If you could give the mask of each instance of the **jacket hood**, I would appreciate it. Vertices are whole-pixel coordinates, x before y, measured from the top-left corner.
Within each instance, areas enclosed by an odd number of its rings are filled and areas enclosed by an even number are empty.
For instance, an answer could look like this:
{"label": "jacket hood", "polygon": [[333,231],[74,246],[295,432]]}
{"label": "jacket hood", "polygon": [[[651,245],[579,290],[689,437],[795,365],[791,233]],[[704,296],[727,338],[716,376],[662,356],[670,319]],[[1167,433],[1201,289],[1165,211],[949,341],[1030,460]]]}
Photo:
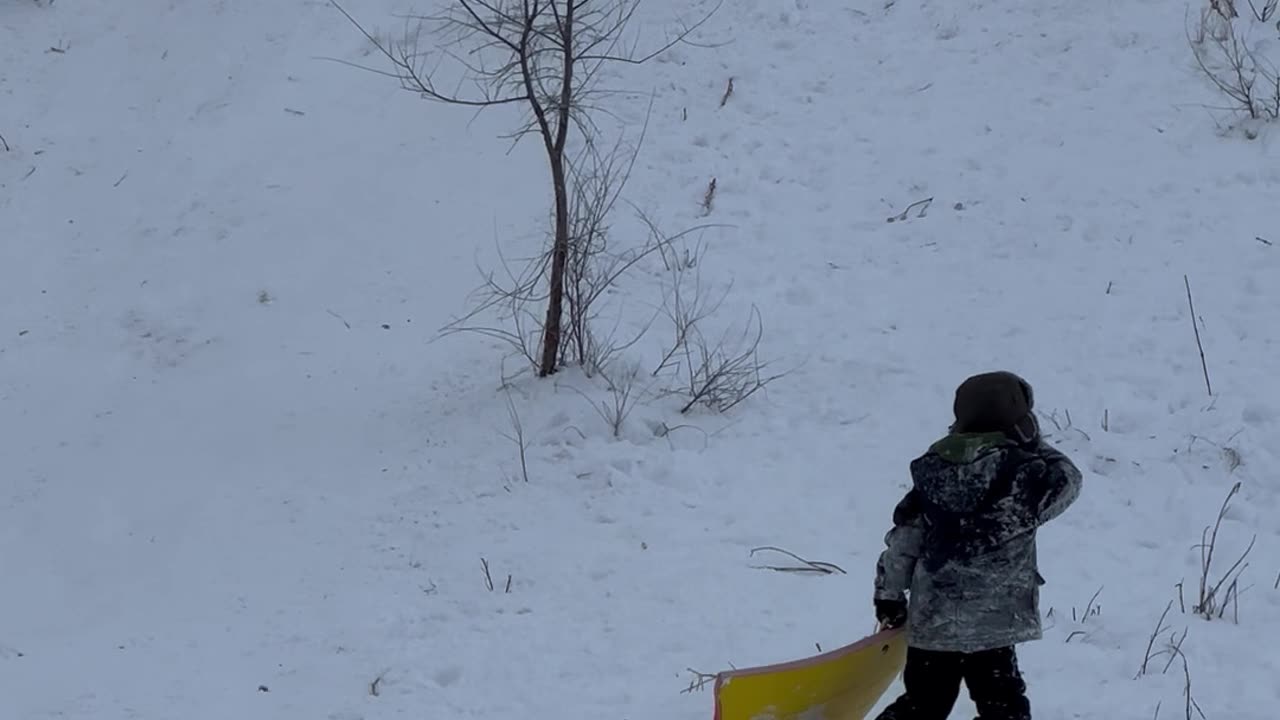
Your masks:
{"label": "jacket hood", "polygon": [[1017,445],[1001,432],[986,433],[955,433],[935,442],[926,454],[913,462],[911,468],[914,488],[932,504],[945,511],[953,513],[971,513],[980,509],[996,479],[1008,451]]}

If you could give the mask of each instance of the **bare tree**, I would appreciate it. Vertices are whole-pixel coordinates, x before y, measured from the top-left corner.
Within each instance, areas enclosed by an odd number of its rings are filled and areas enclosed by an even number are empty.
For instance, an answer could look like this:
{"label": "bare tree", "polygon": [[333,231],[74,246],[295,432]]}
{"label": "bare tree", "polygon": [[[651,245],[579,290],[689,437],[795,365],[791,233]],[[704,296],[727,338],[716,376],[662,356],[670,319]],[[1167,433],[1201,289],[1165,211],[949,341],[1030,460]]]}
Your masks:
{"label": "bare tree", "polygon": [[[616,290],[623,276],[644,259],[656,253],[665,259],[676,254],[670,245],[685,233],[670,238],[652,230],[642,244],[617,251],[611,240],[612,213],[628,180],[643,139],[643,131],[635,148],[628,150],[620,139],[610,150],[600,151],[593,135],[583,135],[583,149],[568,162],[571,197],[570,213],[571,231],[563,284],[565,324],[560,337],[560,367],[573,361],[591,378],[618,355],[637,344],[651,326],[652,319],[630,338],[619,339],[618,326],[603,332],[598,323],[603,297]],[[442,328],[442,334],[473,332],[505,342],[533,368],[538,368],[538,336],[543,324],[531,309],[547,299],[542,280],[552,259],[549,253],[522,260],[523,265],[516,271],[498,249],[503,276],[496,278],[493,272],[484,273],[484,284],[474,293],[472,310]],[[484,324],[479,317],[496,311],[501,322],[498,326]],[[654,227],[643,213],[639,213],[641,220]]]}
{"label": "bare tree", "polygon": [[[432,101],[481,109],[510,105],[527,110],[525,122],[510,136],[514,143],[529,134],[539,138],[547,156],[554,198],[554,224],[547,274],[546,308],[536,366],[540,377],[556,372],[561,357],[566,274],[574,228],[569,153],[571,132],[590,139],[594,127],[590,115],[598,99],[609,91],[597,87],[602,69],[611,64],[641,65],[683,42],[711,17],[716,7],[651,52],[641,53],[624,36],[641,0],[452,0],[440,15],[411,15],[402,41],[381,41],[362,26],[334,0],[330,0],[390,64],[390,70],[365,69],[398,79],[402,87]],[[457,63],[474,89],[472,94],[450,91],[436,85],[435,72],[444,58]],[[432,30],[441,41],[438,53],[423,49],[421,39],[424,30]]]}

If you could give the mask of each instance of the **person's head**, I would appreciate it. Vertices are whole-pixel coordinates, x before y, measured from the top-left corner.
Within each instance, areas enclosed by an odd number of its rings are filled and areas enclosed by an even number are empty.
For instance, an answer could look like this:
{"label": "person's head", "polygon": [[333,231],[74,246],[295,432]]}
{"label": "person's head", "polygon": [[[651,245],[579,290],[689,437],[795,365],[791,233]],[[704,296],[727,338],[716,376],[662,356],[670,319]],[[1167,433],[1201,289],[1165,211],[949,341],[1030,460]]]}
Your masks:
{"label": "person's head", "polygon": [[1013,372],[999,371],[975,375],[965,380],[956,390],[954,404],[955,421],[951,427],[951,432],[960,434],[1000,432],[1019,443],[1027,443],[1039,438],[1040,428],[1033,412],[1034,396],[1030,384]]}

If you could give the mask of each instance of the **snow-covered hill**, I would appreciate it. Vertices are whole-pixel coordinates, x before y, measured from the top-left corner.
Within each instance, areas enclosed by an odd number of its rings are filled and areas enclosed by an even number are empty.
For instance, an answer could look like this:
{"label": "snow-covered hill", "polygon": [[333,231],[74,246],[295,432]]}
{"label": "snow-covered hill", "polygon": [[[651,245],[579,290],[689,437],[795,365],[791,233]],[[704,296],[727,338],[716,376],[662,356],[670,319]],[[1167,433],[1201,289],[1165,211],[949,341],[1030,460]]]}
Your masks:
{"label": "snow-covered hill", "polygon": [[[502,346],[472,335],[432,340],[461,311],[498,245],[512,258],[534,252],[546,230],[547,186],[540,147],[499,139],[519,122],[514,110],[471,111],[425,103],[390,80],[325,59],[377,65],[364,40],[330,4],[313,0],[208,3],[0,1],[0,463],[0,717],[8,719],[610,718],[692,720],[711,715],[710,692],[685,692],[690,674],[799,658],[868,633],[872,568],[910,460],[947,427],[953,386],[971,372],[1008,367],[1031,379],[1051,438],[1087,471],[1082,500],[1040,536],[1047,638],[1021,650],[1037,719],[1184,717],[1186,684],[1207,719],[1271,720],[1280,701],[1280,589],[1280,213],[1278,126],[1254,123],[1246,140],[1194,64],[1185,29],[1201,10],[1148,0],[1000,2],[730,0],[688,45],[628,74],[610,109],[635,129],[652,101],[647,136],[625,197],[671,231],[705,222],[700,276],[709,293],[727,293],[708,330],[732,326],[760,308],[764,354],[789,374],[728,414],[678,414],[680,402],[649,390],[616,440],[592,404],[609,398],[600,381],[570,370],[543,382],[524,375],[502,392]],[[1230,610],[1211,622],[1196,617],[1201,535],[1237,481],[1209,574],[1215,583],[1256,537]],[[609,311],[626,331],[653,317],[666,281],[655,260],[623,278]],[[765,544],[840,565],[848,574],[808,576],[757,569]],[[636,28],[650,41],[711,4],[646,0]],[[372,28],[398,30],[404,2],[353,0],[344,6]],[[659,321],[628,357],[652,368],[667,330]],[[510,397],[528,441],[526,484],[507,414]],[[621,208],[614,242],[643,243],[643,228]],[[1213,394],[1206,391],[1183,274],[1190,283]],[[1149,673],[1135,680],[1154,629],[1171,600]],[[1168,639],[1186,630],[1181,659],[1166,668]]]}

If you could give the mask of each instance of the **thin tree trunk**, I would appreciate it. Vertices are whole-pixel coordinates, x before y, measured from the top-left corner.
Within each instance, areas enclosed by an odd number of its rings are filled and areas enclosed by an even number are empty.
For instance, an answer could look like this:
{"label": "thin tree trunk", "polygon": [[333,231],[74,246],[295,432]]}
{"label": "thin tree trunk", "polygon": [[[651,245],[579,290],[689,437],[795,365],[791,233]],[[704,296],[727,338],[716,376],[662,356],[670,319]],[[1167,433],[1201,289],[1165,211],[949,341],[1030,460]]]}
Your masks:
{"label": "thin tree trunk", "polygon": [[574,42],[576,1],[566,2],[563,14],[557,18],[563,60],[559,106],[556,110],[556,134],[548,149],[555,197],[555,234],[553,247],[547,313],[544,325],[542,356],[539,371],[541,377],[549,376],[557,370],[561,340],[565,268],[568,257],[570,228],[568,191],[564,159],[573,99],[573,71],[576,60]]}
{"label": "thin tree trunk", "polygon": [[568,202],[563,154],[551,156],[551,168],[555,199],[555,234],[553,243],[547,312],[543,332],[543,344],[539,375],[543,377],[549,376],[557,370],[561,340],[565,267],[567,262],[569,241]]}

